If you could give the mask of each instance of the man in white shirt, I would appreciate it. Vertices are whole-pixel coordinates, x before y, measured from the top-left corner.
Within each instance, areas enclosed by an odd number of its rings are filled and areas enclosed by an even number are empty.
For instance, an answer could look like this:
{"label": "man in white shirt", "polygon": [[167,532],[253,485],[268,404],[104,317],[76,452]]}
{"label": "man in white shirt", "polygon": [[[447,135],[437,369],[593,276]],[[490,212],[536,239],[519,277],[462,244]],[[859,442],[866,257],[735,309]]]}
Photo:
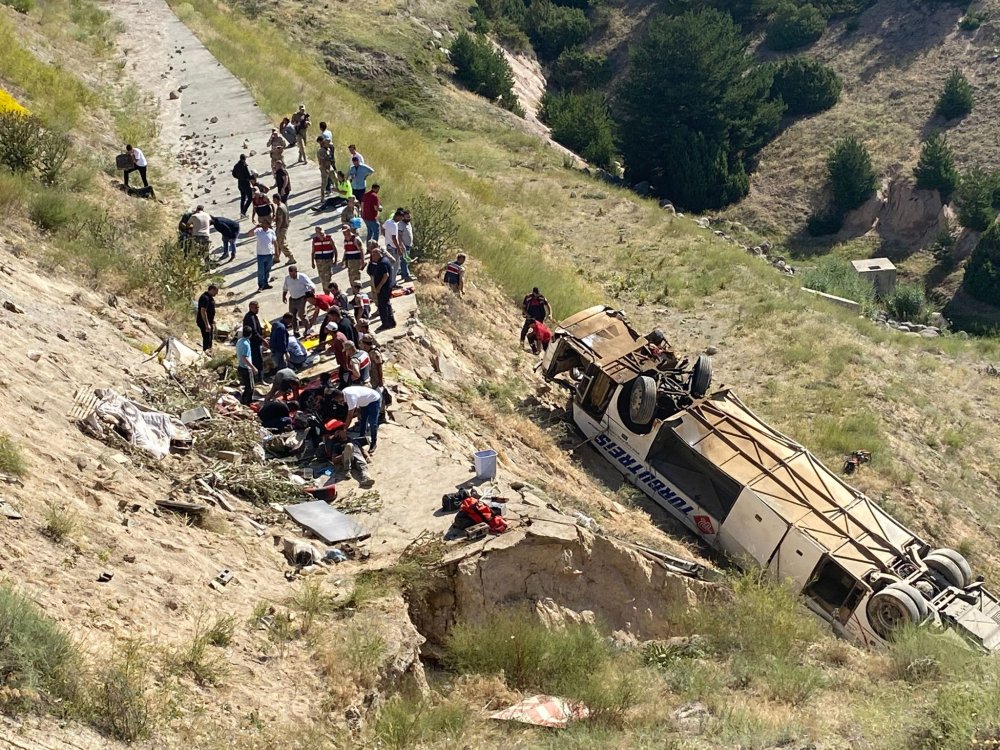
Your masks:
{"label": "man in white shirt", "polygon": [[258,292],[273,288],[269,283],[269,276],[274,258],[274,251],[276,244],[276,233],[271,227],[270,219],[265,217],[260,222],[250,233],[256,238],[256,248]]}
{"label": "man in white shirt", "polygon": [[353,157],[357,157],[362,165],[366,163],[363,155],[357,151],[356,145],[352,144],[348,146],[350,158],[353,163]]}
{"label": "man in white shirt", "polygon": [[132,172],[138,171],[143,183],[143,187],[148,187],[147,174],[147,169],[148,163],[143,153],[140,149],[128,144],[126,147],[126,153],[130,156],[133,165],[131,168],[124,170],[124,185],[127,191],[129,187],[129,177]]}
{"label": "man in white shirt", "polygon": [[196,245],[204,252],[207,258],[210,248],[210,241],[209,232],[211,225],[211,217],[205,210],[203,205],[198,205],[189,218],[188,223],[188,229]]}
{"label": "man in white shirt", "polygon": [[315,284],[304,274],[299,274],[296,265],[290,265],[288,269],[288,274],[284,281],[283,288],[282,301],[288,303],[288,311],[293,317],[294,335],[298,338],[300,321],[306,329],[309,325],[309,321],[305,313],[306,303],[306,295],[310,292],[315,293]]}
{"label": "man in white shirt", "polygon": [[399,227],[398,224],[402,217],[402,209],[397,208],[391,219],[386,220],[382,227],[382,233],[385,239],[385,245],[388,256],[392,264],[393,274],[393,279],[399,275],[400,265],[402,254],[398,231]]}
{"label": "man in white shirt", "polygon": [[354,419],[358,418],[358,431],[359,437],[365,437],[366,431],[370,430],[369,450],[372,454],[376,450],[378,428],[381,405],[381,395],[379,391],[363,386],[350,386],[340,390],[332,390],[331,395],[335,402],[346,404],[348,411],[344,428],[349,429]]}

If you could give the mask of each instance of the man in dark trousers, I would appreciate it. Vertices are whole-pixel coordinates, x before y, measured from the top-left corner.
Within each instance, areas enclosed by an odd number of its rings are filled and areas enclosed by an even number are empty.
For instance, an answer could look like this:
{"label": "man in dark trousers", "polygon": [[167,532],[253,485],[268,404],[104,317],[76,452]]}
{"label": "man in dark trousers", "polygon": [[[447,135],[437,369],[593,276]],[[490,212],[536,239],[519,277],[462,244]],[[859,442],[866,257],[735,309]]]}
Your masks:
{"label": "man in dark trousers", "polygon": [[214,331],[215,309],[215,303],[214,299],[220,289],[217,285],[213,284],[200,296],[198,302],[196,322],[202,334],[202,345],[205,352],[212,348]]}
{"label": "man in dark trousers", "polygon": [[288,354],[289,340],[288,327],[292,325],[294,321],[294,317],[289,313],[285,313],[280,320],[273,323],[269,343],[273,363],[276,370],[284,369],[288,367]]}
{"label": "man in dark trousers", "polygon": [[391,292],[394,282],[393,266],[389,258],[385,257],[380,250],[373,247],[371,251],[372,271],[372,288],[376,295],[378,312],[381,324],[376,332],[393,329],[396,325],[391,305]]}
{"label": "man in dark trousers", "polygon": [[258,378],[262,380],[264,367],[262,347],[264,343],[263,328],[258,316],[259,310],[259,305],[257,301],[251,301],[248,306],[248,312],[244,315],[243,322],[244,329],[248,327],[252,330],[249,337],[251,353],[251,362],[259,373]]}
{"label": "man in dark trousers", "polygon": [[241,218],[247,218],[247,210],[251,204],[253,195],[252,180],[252,173],[246,160],[247,158],[245,154],[241,154],[238,161],[234,166],[232,170],[232,176],[237,179],[238,186],[240,194],[240,208]]}
{"label": "man in dark trousers", "polygon": [[236,253],[236,241],[239,235],[240,229],[240,225],[238,221],[222,217],[211,216],[211,225],[220,234],[223,244],[222,248],[223,252],[222,259],[224,261],[228,258],[229,261],[234,261]]}
{"label": "man in dark trousers", "polygon": [[523,345],[529,332],[532,328],[532,324],[536,321],[544,323],[547,317],[551,317],[551,309],[549,304],[545,297],[541,294],[538,287],[534,287],[529,295],[525,296],[522,303],[522,311],[525,319],[520,334],[520,344]]}

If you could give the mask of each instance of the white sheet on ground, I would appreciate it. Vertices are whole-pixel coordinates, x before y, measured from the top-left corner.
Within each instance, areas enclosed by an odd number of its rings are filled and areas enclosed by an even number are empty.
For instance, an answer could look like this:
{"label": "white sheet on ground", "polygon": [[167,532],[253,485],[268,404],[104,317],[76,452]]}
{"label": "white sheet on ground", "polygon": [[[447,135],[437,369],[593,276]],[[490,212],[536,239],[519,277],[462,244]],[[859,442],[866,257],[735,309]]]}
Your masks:
{"label": "white sheet on ground", "polygon": [[149,410],[125,398],[110,388],[96,391],[100,400],[96,409],[96,415],[102,419],[114,421],[132,445],[160,460],[169,453],[171,441],[188,441],[192,438],[190,431],[171,415],[161,412]]}

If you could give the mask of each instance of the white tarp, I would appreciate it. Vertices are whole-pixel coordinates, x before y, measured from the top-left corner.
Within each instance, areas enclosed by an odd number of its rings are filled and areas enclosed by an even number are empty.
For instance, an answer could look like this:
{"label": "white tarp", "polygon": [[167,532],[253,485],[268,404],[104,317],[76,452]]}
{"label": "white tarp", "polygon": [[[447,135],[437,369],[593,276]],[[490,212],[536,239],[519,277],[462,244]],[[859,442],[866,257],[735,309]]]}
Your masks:
{"label": "white tarp", "polygon": [[169,372],[175,372],[179,366],[184,366],[193,364],[202,359],[204,355],[200,352],[188,346],[175,337],[169,337],[161,346],[163,350],[163,354],[161,362],[163,367]]}
{"label": "white tarp", "polygon": [[112,422],[124,434],[132,445],[158,459],[162,459],[169,453],[171,441],[190,441],[192,437],[190,431],[175,418],[163,412],[151,411],[123,397],[112,389],[103,389],[96,391],[99,401],[94,412],[88,421],[100,432],[102,422]]}

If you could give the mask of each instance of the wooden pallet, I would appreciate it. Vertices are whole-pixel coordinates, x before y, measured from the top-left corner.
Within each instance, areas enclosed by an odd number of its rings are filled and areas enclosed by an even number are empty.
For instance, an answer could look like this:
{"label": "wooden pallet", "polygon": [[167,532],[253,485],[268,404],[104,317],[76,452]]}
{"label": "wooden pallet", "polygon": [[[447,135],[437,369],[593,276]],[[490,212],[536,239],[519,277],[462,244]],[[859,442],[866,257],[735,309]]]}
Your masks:
{"label": "wooden pallet", "polygon": [[95,395],[95,390],[93,386],[82,386],[74,393],[74,403],[67,415],[71,421],[82,421],[87,419],[96,412],[97,407],[101,400]]}

